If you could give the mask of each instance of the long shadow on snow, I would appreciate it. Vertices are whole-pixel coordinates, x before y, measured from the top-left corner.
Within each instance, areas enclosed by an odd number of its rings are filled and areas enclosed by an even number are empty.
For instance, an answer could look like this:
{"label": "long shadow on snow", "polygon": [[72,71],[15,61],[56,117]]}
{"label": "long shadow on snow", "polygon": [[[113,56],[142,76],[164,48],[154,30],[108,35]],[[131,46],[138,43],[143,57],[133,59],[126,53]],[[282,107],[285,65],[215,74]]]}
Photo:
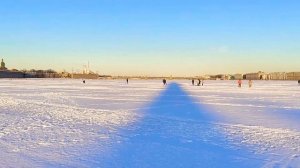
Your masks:
{"label": "long shadow on snow", "polygon": [[214,129],[213,118],[209,113],[209,110],[198,104],[177,84],[174,83],[169,85],[152,103],[146,106],[145,110],[141,111],[143,118],[137,123],[120,131],[121,143],[111,148],[111,152],[108,157],[101,154],[94,156],[90,160],[97,160],[94,165],[90,162],[90,167],[182,167],[261,167],[262,161],[251,157],[251,154],[247,152],[247,148],[238,150],[229,146],[215,127]]}

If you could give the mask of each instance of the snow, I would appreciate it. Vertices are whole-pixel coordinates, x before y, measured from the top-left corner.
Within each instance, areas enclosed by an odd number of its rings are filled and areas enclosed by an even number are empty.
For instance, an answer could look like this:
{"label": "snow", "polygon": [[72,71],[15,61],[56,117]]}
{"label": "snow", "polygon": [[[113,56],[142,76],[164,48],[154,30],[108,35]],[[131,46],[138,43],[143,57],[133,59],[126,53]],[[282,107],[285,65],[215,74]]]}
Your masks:
{"label": "snow", "polygon": [[1,167],[164,167],[300,167],[300,88],[295,81],[254,81],[253,88],[248,88],[245,80],[242,88],[237,87],[236,81],[205,81],[203,86],[192,86],[189,80],[168,81],[168,86],[163,86],[161,80],[130,80],[128,85],[122,80],[87,80],[86,85],[79,80],[55,79],[39,79],[17,80],[2,79],[0,83],[0,163]]}

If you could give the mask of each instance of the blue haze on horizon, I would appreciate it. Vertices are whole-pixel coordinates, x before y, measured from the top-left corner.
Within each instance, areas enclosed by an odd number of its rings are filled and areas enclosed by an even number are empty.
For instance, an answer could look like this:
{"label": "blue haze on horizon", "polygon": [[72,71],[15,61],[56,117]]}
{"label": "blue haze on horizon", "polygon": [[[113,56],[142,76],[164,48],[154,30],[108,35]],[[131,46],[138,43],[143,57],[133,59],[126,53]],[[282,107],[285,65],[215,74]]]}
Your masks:
{"label": "blue haze on horizon", "polygon": [[204,74],[227,73],[266,71],[300,71],[300,1],[293,0],[160,0],[14,0],[0,0],[0,58],[4,58],[9,68],[25,69],[46,69],[50,68],[60,71],[64,69],[69,71],[73,70],[78,71],[89,61],[93,71],[97,71],[102,74],[123,75],[162,75],[185,76]]}

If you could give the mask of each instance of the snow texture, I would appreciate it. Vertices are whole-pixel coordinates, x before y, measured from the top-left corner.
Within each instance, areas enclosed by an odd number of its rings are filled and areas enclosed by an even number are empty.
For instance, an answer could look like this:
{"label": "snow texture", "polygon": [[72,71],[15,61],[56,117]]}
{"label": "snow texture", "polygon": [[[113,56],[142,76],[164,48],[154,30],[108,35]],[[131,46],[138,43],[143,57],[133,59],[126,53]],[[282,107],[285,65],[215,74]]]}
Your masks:
{"label": "snow texture", "polygon": [[254,81],[253,88],[248,88],[245,80],[242,88],[238,88],[235,81],[204,81],[204,86],[192,86],[190,81],[182,80],[170,82],[167,86],[163,86],[161,80],[130,80],[128,85],[124,80],[88,80],[84,85],[81,80],[48,79],[10,80],[0,80],[0,167],[99,167],[104,168],[139,167],[237,167],[300,167],[300,88],[295,81]]}

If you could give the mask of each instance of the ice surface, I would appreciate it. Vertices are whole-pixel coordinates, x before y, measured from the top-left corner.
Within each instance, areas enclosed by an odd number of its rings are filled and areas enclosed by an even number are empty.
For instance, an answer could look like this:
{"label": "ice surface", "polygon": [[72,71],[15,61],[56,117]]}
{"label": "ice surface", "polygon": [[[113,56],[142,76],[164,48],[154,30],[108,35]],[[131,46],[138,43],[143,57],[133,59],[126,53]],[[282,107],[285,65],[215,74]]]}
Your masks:
{"label": "ice surface", "polygon": [[300,167],[300,87],[294,81],[254,81],[254,85],[251,89],[247,87],[237,88],[235,81],[205,81],[204,86],[192,86],[190,81],[169,81],[169,85],[165,87],[160,80],[130,80],[129,86],[123,80],[88,80],[85,85],[79,80],[49,79],[32,79],[28,80],[0,80],[0,167]]}

